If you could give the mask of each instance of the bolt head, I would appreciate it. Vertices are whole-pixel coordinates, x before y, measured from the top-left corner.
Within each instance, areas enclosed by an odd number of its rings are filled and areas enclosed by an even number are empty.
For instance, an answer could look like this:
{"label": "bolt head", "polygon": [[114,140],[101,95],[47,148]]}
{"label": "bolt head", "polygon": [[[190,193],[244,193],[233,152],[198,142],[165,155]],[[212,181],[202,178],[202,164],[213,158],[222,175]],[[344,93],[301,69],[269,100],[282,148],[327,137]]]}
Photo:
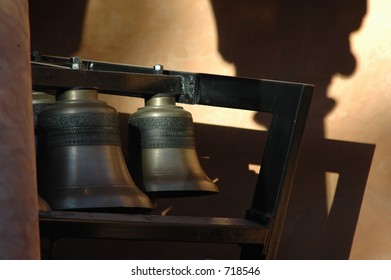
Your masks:
{"label": "bolt head", "polygon": [[159,64],[157,64],[153,66],[153,70],[156,72],[162,72],[163,70],[163,65]]}
{"label": "bolt head", "polygon": [[82,61],[80,57],[71,57],[70,59],[71,69],[73,69],[77,70],[82,68]]}

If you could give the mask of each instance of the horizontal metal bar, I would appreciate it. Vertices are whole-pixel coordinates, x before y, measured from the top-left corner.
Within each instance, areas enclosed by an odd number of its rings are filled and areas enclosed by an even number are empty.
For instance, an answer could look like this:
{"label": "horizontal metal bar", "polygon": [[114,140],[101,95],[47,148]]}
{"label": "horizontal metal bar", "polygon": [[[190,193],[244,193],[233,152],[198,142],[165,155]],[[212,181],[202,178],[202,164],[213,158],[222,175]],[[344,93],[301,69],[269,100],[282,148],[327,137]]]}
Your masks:
{"label": "horizontal metal bar", "polygon": [[239,109],[251,110],[253,111],[274,113],[277,106],[282,103],[286,103],[293,107],[293,102],[301,97],[304,88],[313,89],[314,85],[299,83],[262,79],[255,79],[239,77],[226,76],[206,74],[198,74],[197,79],[197,104]]}
{"label": "horizontal metal bar", "polygon": [[160,92],[178,94],[183,94],[183,88],[182,83],[184,79],[180,76],[172,76],[153,74],[147,74],[131,73],[84,70],[77,70],[40,66],[36,65],[32,67],[32,79],[33,89],[38,90],[42,89],[63,90],[77,87],[92,88],[97,88],[99,92],[138,97],[144,97],[154,95]]}
{"label": "horizontal metal bar", "polygon": [[268,228],[254,222],[243,219],[231,218],[167,216],[96,213],[74,212],[53,211],[51,212],[39,212],[41,237],[58,238],[87,238],[110,239],[124,239],[158,241],[194,242],[211,243],[252,244],[263,244],[267,238]]}

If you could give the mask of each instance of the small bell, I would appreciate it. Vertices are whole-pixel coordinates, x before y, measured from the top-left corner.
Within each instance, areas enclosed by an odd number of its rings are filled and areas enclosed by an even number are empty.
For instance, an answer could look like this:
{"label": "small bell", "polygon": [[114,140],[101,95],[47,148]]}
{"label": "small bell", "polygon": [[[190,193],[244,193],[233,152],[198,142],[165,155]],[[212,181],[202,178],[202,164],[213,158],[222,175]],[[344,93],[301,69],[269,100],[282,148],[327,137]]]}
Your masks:
{"label": "small bell", "polygon": [[122,152],[119,133],[118,115],[114,108],[110,107],[104,102],[97,99],[98,91],[89,89],[73,89],[58,95],[56,104],[49,107],[39,113],[38,118],[38,179],[39,193],[50,205],[53,210],[71,210],[106,211],[111,212],[124,211],[128,212],[132,209],[148,209],[153,208],[152,202],[134,183],[127,169]]}
{"label": "small bell", "polygon": [[218,188],[207,176],[201,166],[197,155],[195,145],[193,123],[191,114],[180,107],[175,105],[175,97],[167,94],[157,94],[148,100],[143,108],[138,109],[129,119],[129,124],[128,167],[134,179],[143,191],[156,194],[158,196],[175,196],[198,195],[218,192]]}

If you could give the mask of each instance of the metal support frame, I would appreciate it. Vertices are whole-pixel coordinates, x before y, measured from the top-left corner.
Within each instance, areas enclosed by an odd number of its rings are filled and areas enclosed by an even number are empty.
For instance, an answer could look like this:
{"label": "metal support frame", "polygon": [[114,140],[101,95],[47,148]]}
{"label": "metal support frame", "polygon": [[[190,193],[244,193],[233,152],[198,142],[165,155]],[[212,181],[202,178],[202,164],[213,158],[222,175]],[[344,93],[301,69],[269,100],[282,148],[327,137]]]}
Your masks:
{"label": "metal support frame", "polygon": [[[58,238],[64,237],[104,238],[163,240],[170,241],[209,242],[234,243],[242,244],[242,258],[259,258],[274,259],[277,255],[279,242],[286,212],[299,153],[299,149],[309,109],[314,86],[307,84],[268,80],[164,70],[160,67],[145,67],[51,56],[42,56],[35,53],[32,58],[32,77],[33,89],[49,91],[56,93],[75,87],[97,88],[99,92],[103,93],[135,97],[148,98],[160,92],[175,93],[178,102],[239,109],[271,113],[272,117],[252,205],[247,212],[244,219],[229,219],[176,217],[144,216],[117,214],[89,214],[66,212],[40,212],[41,235]],[[182,234],[171,234],[178,231]]]}

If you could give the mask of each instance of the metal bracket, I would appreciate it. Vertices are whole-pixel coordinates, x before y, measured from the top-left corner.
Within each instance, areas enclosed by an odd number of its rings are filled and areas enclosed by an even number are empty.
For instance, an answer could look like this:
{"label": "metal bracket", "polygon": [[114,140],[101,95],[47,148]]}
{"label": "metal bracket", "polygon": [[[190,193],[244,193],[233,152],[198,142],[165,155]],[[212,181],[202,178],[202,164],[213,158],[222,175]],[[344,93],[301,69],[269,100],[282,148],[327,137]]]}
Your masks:
{"label": "metal bracket", "polygon": [[[258,223],[267,229],[267,244],[264,244],[265,257],[271,259],[276,257],[290,195],[302,137],[311,102],[314,86],[309,84],[225,76],[165,70],[161,67],[145,67],[60,57],[46,56],[35,53],[32,57],[32,77],[33,89],[41,89],[52,90],[54,93],[75,87],[91,87],[96,88],[101,92],[112,94],[147,98],[158,93],[165,92],[176,94],[178,102],[256,111],[272,113],[272,117],[257,183],[252,204],[245,219]],[[247,247],[242,250],[250,252],[251,248]]]}

